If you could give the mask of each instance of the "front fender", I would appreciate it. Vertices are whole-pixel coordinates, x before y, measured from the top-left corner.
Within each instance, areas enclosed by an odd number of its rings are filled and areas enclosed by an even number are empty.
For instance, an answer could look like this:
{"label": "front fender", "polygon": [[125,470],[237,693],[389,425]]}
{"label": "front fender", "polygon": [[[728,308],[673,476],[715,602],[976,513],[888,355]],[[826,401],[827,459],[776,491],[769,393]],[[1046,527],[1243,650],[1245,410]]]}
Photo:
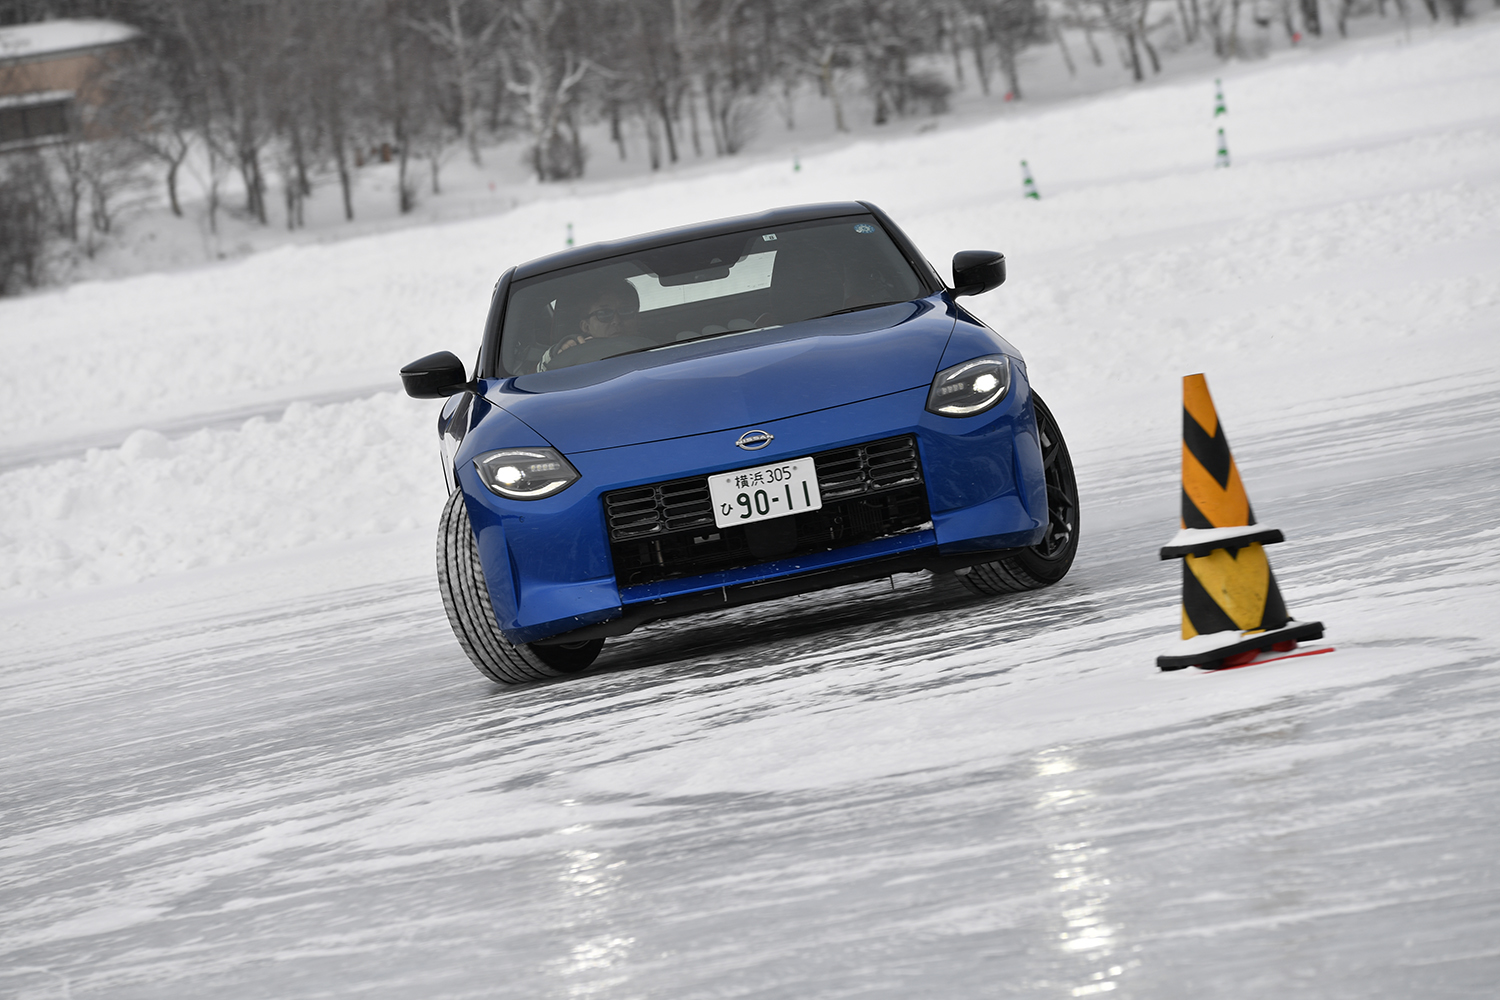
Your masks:
{"label": "front fender", "polygon": [[[455,488],[457,472],[480,454],[502,448],[523,447],[549,447],[550,443],[524,422],[504,409],[493,404],[481,395],[465,392],[463,401],[453,404],[452,418],[446,424],[440,419],[445,472],[450,493]],[[444,406],[444,415],[448,416],[448,407]]]}

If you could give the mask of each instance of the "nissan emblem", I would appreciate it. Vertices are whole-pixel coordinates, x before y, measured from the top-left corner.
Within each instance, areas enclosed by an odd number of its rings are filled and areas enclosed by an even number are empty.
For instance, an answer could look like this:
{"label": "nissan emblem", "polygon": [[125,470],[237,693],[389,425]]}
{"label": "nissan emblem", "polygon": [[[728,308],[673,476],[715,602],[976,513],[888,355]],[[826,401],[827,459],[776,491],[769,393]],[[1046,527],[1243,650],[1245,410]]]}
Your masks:
{"label": "nissan emblem", "polygon": [[741,435],[735,443],[741,450],[751,451],[763,449],[773,441],[775,436],[761,429],[749,430]]}

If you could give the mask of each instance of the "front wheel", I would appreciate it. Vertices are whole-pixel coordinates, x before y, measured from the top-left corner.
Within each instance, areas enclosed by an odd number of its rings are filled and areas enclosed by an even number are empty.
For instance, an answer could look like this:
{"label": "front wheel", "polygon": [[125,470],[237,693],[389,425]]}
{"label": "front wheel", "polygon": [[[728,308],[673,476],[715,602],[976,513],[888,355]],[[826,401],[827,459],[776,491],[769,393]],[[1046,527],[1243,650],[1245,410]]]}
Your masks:
{"label": "front wheel", "polygon": [[452,492],[440,520],[437,550],[438,581],[443,603],[453,631],[465,653],[483,675],[500,684],[518,684],[580,672],[592,664],[603,646],[603,639],[577,643],[543,646],[509,643],[500,632],[488,594],[471,524],[461,489]]}
{"label": "front wheel", "polygon": [[959,580],[973,592],[988,596],[1038,589],[1058,582],[1067,574],[1074,560],[1078,542],[1079,510],[1077,485],[1073,466],[1065,441],[1054,417],[1038,395],[1033,394],[1047,495],[1048,528],[1040,542],[994,561],[970,567],[967,573],[960,571]]}

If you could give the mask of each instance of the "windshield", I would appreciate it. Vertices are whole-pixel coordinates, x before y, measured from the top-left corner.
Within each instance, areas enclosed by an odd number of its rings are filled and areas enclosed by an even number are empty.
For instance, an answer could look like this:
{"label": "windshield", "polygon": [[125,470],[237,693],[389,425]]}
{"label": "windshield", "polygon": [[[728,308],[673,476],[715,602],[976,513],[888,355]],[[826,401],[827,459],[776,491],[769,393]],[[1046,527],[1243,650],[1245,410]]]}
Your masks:
{"label": "windshield", "polygon": [[502,335],[502,361],[507,374],[517,375],[558,369],[624,353],[793,323],[846,311],[914,299],[924,294],[920,279],[872,215],[791,224],[773,231],[748,231],[648,249],[516,282],[510,290]]}

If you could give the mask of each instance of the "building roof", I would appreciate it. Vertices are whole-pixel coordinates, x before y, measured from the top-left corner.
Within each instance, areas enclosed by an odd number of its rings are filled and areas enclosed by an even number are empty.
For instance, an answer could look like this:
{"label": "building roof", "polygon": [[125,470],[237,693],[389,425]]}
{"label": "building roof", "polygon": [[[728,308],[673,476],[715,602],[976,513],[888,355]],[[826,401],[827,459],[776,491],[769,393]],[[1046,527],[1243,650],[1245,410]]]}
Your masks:
{"label": "building roof", "polygon": [[130,41],[140,34],[136,29],[121,23],[99,19],[59,19],[0,28],[0,62],[29,61],[109,47]]}

